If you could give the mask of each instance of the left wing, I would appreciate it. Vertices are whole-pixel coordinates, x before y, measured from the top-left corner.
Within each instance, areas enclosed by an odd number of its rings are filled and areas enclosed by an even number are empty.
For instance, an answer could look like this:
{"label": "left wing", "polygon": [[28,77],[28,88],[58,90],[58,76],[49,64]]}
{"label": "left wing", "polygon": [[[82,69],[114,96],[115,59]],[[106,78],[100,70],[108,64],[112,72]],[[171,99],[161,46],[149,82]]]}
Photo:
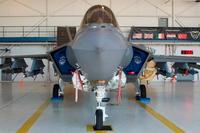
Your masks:
{"label": "left wing", "polygon": [[[171,77],[171,78],[175,77],[176,74],[181,74],[186,75],[191,74],[193,75],[198,73],[198,71],[194,70],[194,68],[199,69],[200,69],[200,65],[196,64],[199,62],[200,64],[200,57],[188,56],[177,56],[155,55],[151,55],[148,62],[147,61],[146,67],[143,72],[143,75],[141,76],[140,77],[141,80],[152,81],[155,76],[160,74],[164,76],[165,77]],[[167,63],[168,62],[173,62],[174,64],[172,65],[173,71],[170,71],[168,66]]]}
{"label": "left wing", "polygon": [[200,62],[200,57],[190,56],[173,56],[159,55],[152,55],[154,61],[157,62],[178,62],[193,63]]}
{"label": "left wing", "polygon": [[[198,73],[198,71],[193,69],[200,69],[200,65],[196,64],[200,62],[200,57],[190,56],[173,56],[157,55],[153,55],[152,58],[156,63],[157,75],[160,74],[166,77],[172,77],[172,78],[177,74],[181,74],[186,75],[191,74],[193,75]],[[172,64],[173,71],[170,72],[168,66],[167,67],[167,62],[174,62],[173,66]],[[166,67],[163,67],[164,66]]]}

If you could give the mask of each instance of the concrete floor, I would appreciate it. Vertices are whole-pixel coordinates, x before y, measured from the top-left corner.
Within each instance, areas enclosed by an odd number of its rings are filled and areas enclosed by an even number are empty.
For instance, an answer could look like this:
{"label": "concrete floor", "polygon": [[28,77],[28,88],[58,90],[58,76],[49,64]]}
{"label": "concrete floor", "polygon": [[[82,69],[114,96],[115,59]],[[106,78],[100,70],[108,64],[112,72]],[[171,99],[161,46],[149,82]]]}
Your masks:
{"label": "concrete floor", "polygon": [[[33,133],[83,133],[87,133],[85,125],[94,123],[95,101],[94,93],[84,93],[80,92],[79,100],[78,104],[74,102],[74,90],[72,86],[68,84],[65,90],[65,97],[63,102],[51,102],[50,100],[53,83],[33,82],[28,82],[24,84],[14,83],[0,83],[0,133],[13,133],[17,131],[44,102],[48,99],[50,103],[35,123],[32,124],[28,132]],[[189,133],[195,133],[199,132],[200,128],[200,82],[180,82],[176,83],[164,82],[153,82],[148,87],[148,95],[151,99],[151,102],[148,106],[172,122],[178,127]],[[126,88],[123,92],[123,99],[121,105],[107,105],[107,112],[110,116],[106,123],[112,125],[115,133],[120,133],[124,132],[129,133],[169,133],[173,131],[164,124],[149,113],[133,100],[134,96],[134,88],[133,84],[127,84]],[[111,103],[115,103],[116,95],[114,91],[109,94],[112,98]]]}

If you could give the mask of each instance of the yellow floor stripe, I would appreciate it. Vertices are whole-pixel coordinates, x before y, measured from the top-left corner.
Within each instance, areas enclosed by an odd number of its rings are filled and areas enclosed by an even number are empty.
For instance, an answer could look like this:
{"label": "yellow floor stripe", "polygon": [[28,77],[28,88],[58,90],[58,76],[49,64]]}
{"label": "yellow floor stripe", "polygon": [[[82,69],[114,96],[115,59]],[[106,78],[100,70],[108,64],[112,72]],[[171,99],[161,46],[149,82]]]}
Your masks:
{"label": "yellow floor stripe", "polygon": [[18,129],[17,133],[27,133],[32,126],[37,120],[48,106],[50,102],[49,99],[43,103],[36,111],[22,126]]}
{"label": "yellow floor stripe", "polygon": [[160,114],[158,113],[150,107],[147,105],[137,101],[135,102],[143,108],[149,113],[153,116],[160,121],[169,128],[175,133],[185,133],[185,131],[178,127],[172,122]]}
{"label": "yellow floor stripe", "polygon": [[100,133],[106,133],[108,132],[103,130],[101,131],[96,131],[93,129],[93,125],[87,125],[86,128],[87,132],[91,132]]}

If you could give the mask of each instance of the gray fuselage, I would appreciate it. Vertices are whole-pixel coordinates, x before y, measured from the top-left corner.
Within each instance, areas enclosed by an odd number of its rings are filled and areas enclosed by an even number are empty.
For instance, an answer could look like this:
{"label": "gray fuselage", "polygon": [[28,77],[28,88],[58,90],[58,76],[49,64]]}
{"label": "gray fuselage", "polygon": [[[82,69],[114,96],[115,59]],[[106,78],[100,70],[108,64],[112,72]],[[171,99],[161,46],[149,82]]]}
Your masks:
{"label": "gray fuselage", "polygon": [[114,72],[116,72],[119,66],[124,67],[127,65],[132,57],[132,50],[129,50],[129,47],[127,41],[124,37],[119,29],[111,24],[105,24],[107,23],[98,24],[94,23],[85,26],[81,28],[80,29],[74,39],[72,47],[76,60],[82,71],[85,73],[88,80],[110,80],[113,76]]}

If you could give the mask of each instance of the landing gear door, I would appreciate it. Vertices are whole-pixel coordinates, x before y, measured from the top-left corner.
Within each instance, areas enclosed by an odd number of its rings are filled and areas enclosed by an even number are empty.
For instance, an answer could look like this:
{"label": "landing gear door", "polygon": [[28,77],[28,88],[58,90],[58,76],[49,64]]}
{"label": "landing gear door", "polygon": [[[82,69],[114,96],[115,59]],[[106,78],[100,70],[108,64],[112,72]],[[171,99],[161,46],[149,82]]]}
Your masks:
{"label": "landing gear door", "polygon": [[58,48],[57,48],[49,53],[52,60],[55,66],[56,70],[62,79],[62,80],[66,82],[70,82],[71,81],[72,73],[72,72],[76,70],[75,69],[69,62],[69,60],[66,53],[67,49],[71,46],[64,45],[62,46]]}
{"label": "landing gear door", "polygon": [[124,67],[124,71],[127,76],[132,76],[137,77],[141,72],[145,64],[148,59],[149,55],[149,52],[146,50],[137,46],[132,46],[133,54],[133,56],[130,63],[129,64],[125,69]]}

